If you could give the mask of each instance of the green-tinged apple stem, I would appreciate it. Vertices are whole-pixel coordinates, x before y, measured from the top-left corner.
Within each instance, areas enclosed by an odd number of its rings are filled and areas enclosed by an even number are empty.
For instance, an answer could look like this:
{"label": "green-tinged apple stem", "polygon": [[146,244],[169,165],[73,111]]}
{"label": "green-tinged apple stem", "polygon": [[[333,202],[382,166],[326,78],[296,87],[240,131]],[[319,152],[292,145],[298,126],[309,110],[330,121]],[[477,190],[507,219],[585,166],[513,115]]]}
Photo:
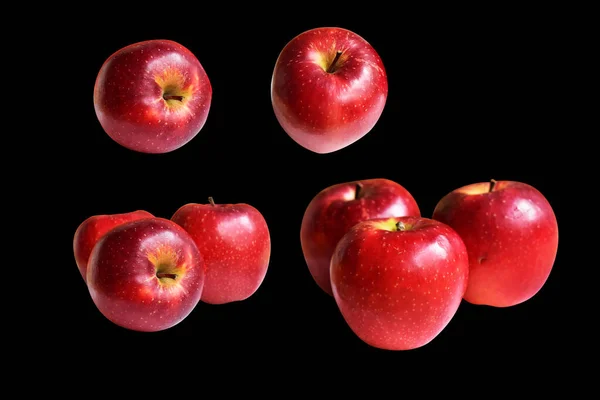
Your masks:
{"label": "green-tinged apple stem", "polygon": [[343,52],[338,50],[336,53],[335,57],[332,62],[329,66],[326,72],[328,73],[332,73],[335,72],[337,66],[336,64]]}
{"label": "green-tinged apple stem", "polygon": [[208,199],[209,203],[213,206],[215,206],[215,203],[213,197],[210,197],[209,195]]}
{"label": "green-tinged apple stem", "polygon": [[491,193],[494,189],[496,185],[497,181],[493,179],[490,180],[489,192]]}
{"label": "green-tinged apple stem", "polygon": [[176,274],[168,273],[157,273],[156,275],[158,279],[165,278],[169,278],[174,280],[178,277],[177,276]]}
{"label": "green-tinged apple stem", "polygon": [[401,221],[400,221],[396,224],[397,230],[401,231],[405,231],[407,228],[405,224]]}

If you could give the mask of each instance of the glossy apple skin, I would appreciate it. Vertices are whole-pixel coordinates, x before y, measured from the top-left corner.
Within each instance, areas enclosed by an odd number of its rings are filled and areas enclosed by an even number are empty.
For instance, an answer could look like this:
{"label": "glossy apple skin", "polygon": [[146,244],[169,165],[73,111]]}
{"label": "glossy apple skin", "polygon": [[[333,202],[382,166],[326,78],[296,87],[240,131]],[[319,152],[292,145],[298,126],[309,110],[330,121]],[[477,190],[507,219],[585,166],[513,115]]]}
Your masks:
{"label": "glossy apple skin", "polygon": [[[457,311],[467,286],[469,269],[467,251],[459,235],[447,225],[427,218],[411,217],[394,218],[364,221],[353,227],[340,241],[331,259],[331,280],[335,300],[347,324],[360,339],[371,346],[387,350],[409,350],[424,346],[436,337],[446,327]],[[392,230],[398,221],[413,225],[413,229],[404,231]]]}
{"label": "glossy apple skin", "polygon": [[506,181],[497,181],[493,191],[489,193],[490,182],[477,183],[454,190],[442,198],[435,207],[432,217],[449,225],[460,234],[467,247],[470,263],[470,274],[469,285],[465,294],[465,300],[473,304],[506,307],[516,305],[530,299],[543,287],[549,276],[554,263],[558,247],[558,226],[556,217],[548,200],[535,188],[522,182]]}
{"label": "glossy apple skin", "polygon": [[254,207],[245,203],[233,204],[203,204],[191,203],[183,206],[175,212],[171,219],[185,229],[193,239],[203,256],[206,267],[206,278],[201,301],[211,304],[224,304],[247,299],[257,291],[266,276],[270,259],[271,243],[268,226],[262,214]]}
{"label": "glossy apple skin", "polygon": [[[386,71],[379,55],[366,40],[355,33],[342,28],[326,27],[313,29],[302,33],[294,38],[283,48],[276,62],[271,83],[271,93],[272,105],[277,119],[284,131],[296,142],[305,148],[317,153],[330,153],[343,148],[359,140],[373,128],[382,114],[388,94],[388,84]],[[337,51],[342,51],[338,70],[330,74],[325,70]]]}
{"label": "glossy apple skin", "polygon": [[[203,259],[192,238],[180,226],[169,220],[161,218],[150,218],[125,223],[113,229],[103,236],[93,249],[88,265],[87,276],[88,288],[94,303],[102,314],[112,322],[126,329],[147,332],[165,330],[178,324],[188,316],[200,300],[205,277]],[[160,279],[157,273],[163,270],[177,274],[175,279]]]}
{"label": "glossy apple skin", "polygon": [[[177,149],[189,142],[198,134],[207,120],[212,98],[212,87],[204,68],[192,52],[180,44],[169,40],[150,40],[130,45],[119,50],[110,56],[102,66],[97,76],[94,89],[94,106],[99,122],[107,134],[115,141],[125,147],[135,151],[146,153],[166,153]],[[165,101],[163,95],[170,92],[183,95],[183,101]]]}
{"label": "glossy apple skin", "polygon": [[94,215],[83,221],[78,227],[74,235],[73,244],[74,255],[77,266],[84,281],[86,280],[87,265],[89,257],[95,244],[105,234],[112,229],[124,223],[140,219],[155,217],[150,213],[143,210],[137,210],[132,212],[113,214]]}
{"label": "glossy apple skin", "polygon": [[[338,242],[349,229],[360,221],[377,218],[409,216],[420,216],[420,210],[413,196],[401,185],[388,179],[378,178],[342,183],[333,185],[323,190],[314,197],[306,209],[302,220],[300,236],[302,250],[309,270],[314,280],[325,292],[332,295],[329,270],[332,254]],[[357,199],[357,188],[359,195]]]}

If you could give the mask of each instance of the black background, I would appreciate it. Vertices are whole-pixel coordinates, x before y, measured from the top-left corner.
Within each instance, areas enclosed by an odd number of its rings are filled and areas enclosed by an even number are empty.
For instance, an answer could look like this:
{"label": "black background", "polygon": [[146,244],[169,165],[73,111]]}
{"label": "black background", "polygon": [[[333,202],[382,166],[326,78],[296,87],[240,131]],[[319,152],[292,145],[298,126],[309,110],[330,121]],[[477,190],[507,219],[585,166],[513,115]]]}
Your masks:
{"label": "black background", "polygon": [[[114,358],[119,345],[129,348],[159,345],[223,357],[250,351],[307,357],[320,354],[344,354],[350,357],[400,362],[442,353],[451,356],[469,357],[496,352],[525,364],[534,354],[551,352],[566,330],[563,321],[567,311],[561,293],[565,271],[561,236],[556,263],[547,283],[537,295],[522,305],[501,309],[463,303],[449,325],[429,344],[413,351],[393,352],[375,349],[360,341],[345,323],[333,299],[320,290],[310,276],[300,248],[299,231],[304,210],[314,195],[327,186],[347,181],[380,177],[394,180],[409,190],[418,202],[423,216],[429,217],[439,199],[454,188],[488,179],[522,181],[539,189],[553,205],[560,227],[564,218],[560,171],[557,155],[562,148],[548,137],[556,133],[562,117],[556,108],[558,48],[561,40],[560,25],[546,19],[542,10],[401,10],[384,19],[377,13],[359,12],[347,14],[312,12],[296,19],[274,10],[275,17],[242,17],[250,8],[229,15],[205,13],[197,18],[181,9],[177,18],[135,17],[109,12],[93,21],[73,21],[71,42],[61,50],[69,55],[69,68],[77,83],[69,88],[75,97],[68,110],[77,120],[61,123],[66,135],[58,168],[64,180],[56,183],[58,191],[69,200],[63,204],[67,231],[59,240],[65,270],[55,335],[70,346],[93,340],[86,350]],[[217,306],[200,303],[182,323],[161,333],[130,332],[109,322],[97,311],[79,274],[72,253],[72,236],[79,224],[90,216],[142,209],[166,218],[187,202],[205,202],[210,195],[219,203],[249,203],[262,212],[271,230],[272,252],[267,276],[256,294],[242,302]],[[300,147],[279,127],[270,102],[270,79],[277,56],[287,42],[302,31],[321,26],[339,26],[354,31],[371,43],[383,60],[390,81],[386,108],[374,129],[353,145],[334,153],[319,155]],[[206,125],[192,141],[172,153],[153,155],[131,152],[111,140],[103,131],[95,115],[92,98],[94,82],[102,63],[115,51],[131,43],[151,39],[171,39],[184,45],[198,57],[211,81],[214,96]]]}

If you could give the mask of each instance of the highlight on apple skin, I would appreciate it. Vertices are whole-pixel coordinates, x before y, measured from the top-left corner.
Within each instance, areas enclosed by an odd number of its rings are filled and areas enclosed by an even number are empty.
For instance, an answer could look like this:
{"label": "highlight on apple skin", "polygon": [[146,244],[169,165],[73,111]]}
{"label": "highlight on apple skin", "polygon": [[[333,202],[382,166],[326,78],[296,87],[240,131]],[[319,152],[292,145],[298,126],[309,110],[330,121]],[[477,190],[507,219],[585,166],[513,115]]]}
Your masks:
{"label": "highlight on apple skin", "polygon": [[300,237],[301,245],[304,257],[311,275],[317,284],[327,293],[332,295],[329,269],[332,255],[337,243],[349,229],[360,221],[377,218],[409,216],[420,216],[420,210],[413,196],[400,184],[389,179],[375,178],[341,183],[325,188],[314,197],[306,208],[301,224]]}
{"label": "highlight on apple skin", "polygon": [[87,283],[92,300],[102,314],[113,323],[127,329],[144,332],[153,332],[167,329],[180,323],[191,313],[201,298],[205,275],[203,258],[193,240],[185,230],[175,223],[166,219],[156,217],[131,221],[116,227],[104,235],[93,248],[88,264],[87,275]]}
{"label": "highlight on apple skin", "polygon": [[363,221],[351,228],[338,243],[331,260],[331,281],[335,300],[346,322],[354,333],[364,342],[374,347],[387,350],[410,350],[424,346],[438,336],[456,314],[467,286],[469,270],[467,250],[460,236],[447,225],[431,219],[419,217],[401,217]]}
{"label": "highlight on apple skin", "polygon": [[204,258],[206,275],[201,301],[211,304],[222,304],[245,300],[254,294],[261,285],[266,275],[270,259],[271,243],[268,225],[262,214],[254,207],[246,203],[228,204],[216,204],[211,196],[208,204],[191,203],[184,205],[173,214],[171,220],[183,227],[191,236]]}
{"label": "highlight on apple skin", "polygon": [[179,43],[168,40],[150,40],[132,44],[118,50],[105,61],[98,73],[94,88],[94,106],[97,117],[105,132],[115,141],[126,148],[143,153],[166,153],[178,149],[194,138],[202,129],[207,119],[212,99],[212,86],[203,66],[191,51]]}
{"label": "highlight on apple skin", "polygon": [[87,266],[88,260],[93,248],[100,238],[109,231],[117,226],[130,221],[146,218],[150,218],[155,217],[150,213],[143,210],[137,210],[131,212],[112,214],[95,215],[88,218],[81,223],[76,230],[73,240],[73,248],[76,264],[84,281],[86,280]]}
{"label": "highlight on apple skin", "polygon": [[283,130],[296,142],[308,150],[318,153],[329,153],[342,149],[355,142],[372,130],[382,114],[388,96],[388,84],[387,75],[381,58],[371,44],[354,32],[338,27],[322,27],[306,31],[293,38],[281,51],[276,61],[271,82],[271,99],[275,115]]}
{"label": "highlight on apple skin", "polygon": [[468,287],[464,297],[466,301],[474,304],[501,307],[508,307],[523,303],[539,292],[550,275],[558,251],[558,224],[552,206],[540,191],[526,183],[511,181],[493,181],[476,183],[455,189],[442,198],[435,207],[432,218],[440,221],[450,226],[460,234],[468,250],[470,266],[470,277]]}

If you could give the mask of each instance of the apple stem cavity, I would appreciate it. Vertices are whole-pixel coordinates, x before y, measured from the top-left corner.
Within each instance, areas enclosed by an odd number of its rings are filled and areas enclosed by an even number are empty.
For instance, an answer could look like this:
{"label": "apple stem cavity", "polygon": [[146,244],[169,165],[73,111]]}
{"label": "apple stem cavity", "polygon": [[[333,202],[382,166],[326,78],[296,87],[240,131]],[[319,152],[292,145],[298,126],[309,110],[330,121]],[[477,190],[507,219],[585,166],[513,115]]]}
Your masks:
{"label": "apple stem cavity", "polygon": [[214,201],[213,197],[210,197],[209,195],[208,199],[209,203],[213,206],[215,206],[216,205]]}
{"label": "apple stem cavity", "polygon": [[493,192],[494,189],[496,185],[497,181],[493,179],[490,180],[489,193]]}
{"label": "apple stem cavity", "polygon": [[169,278],[174,280],[177,278],[177,274],[169,273],[160,273],[160,272],[156,274],[157,278],[161,279],[164,278]]}
{"label": "apple stem cavity", "polygon": [[165,94],[164,96],[163,94],[163,99],[166,101],[170,100],[183,101],[184,97],[183,96],[173,95],[169,95]]}
{"label": "apple stem cavity", "polygon": [[328,73],[334,73],[337,69],[337,63],[343,52],[338,50],[333,60],[329,66],[326,71]]}
{"label": "apple stem cavity", "polygon": [[399,221],[398,223],[397,221],[396,227],[398,231],[403,231],[408,230],[409,227],[406,225],[401,221]]}

